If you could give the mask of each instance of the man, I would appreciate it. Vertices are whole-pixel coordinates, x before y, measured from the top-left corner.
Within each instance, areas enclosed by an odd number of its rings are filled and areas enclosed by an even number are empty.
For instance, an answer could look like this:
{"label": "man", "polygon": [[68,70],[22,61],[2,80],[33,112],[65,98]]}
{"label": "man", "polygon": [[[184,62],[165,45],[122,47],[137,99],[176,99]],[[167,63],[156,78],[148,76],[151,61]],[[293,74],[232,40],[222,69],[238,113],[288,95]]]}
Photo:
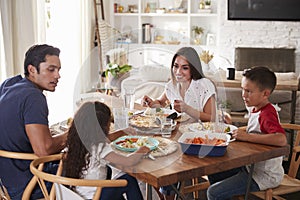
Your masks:
{"label": "man", "polygon": [[[65,146],[67,132],[56,136],[51,136],[48,124],[48,108],[46,98],[42,91],[55,91],[60,76],[59,72],[61,68],[59,56],[60,49],[44,44],[42,45],[34,45],[25,53],[24,70],[25,79],[19,75],[5,80],[0,87],[0,149],[16,152],[34,153],[38,156],[44,156],[60,152]],[[25,188],[32,175],[29,168],[30,161],[25,161],[10,159],[0,158],[0,177],[5,185],[12,199],[20,199]],[[38,198],[42,197],[38,187],[33,192],[32,198]],[[51,171],[51,165],[48,170]]]}

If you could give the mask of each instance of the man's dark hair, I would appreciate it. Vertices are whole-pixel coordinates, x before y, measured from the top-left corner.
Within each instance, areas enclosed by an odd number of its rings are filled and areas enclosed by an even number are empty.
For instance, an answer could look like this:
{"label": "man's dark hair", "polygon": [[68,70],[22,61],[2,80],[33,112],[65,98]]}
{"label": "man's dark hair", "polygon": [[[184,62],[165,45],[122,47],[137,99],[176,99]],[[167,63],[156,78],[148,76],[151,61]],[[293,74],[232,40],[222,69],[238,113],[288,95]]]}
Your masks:
{"label": "man's dark hair", "polygon": [[270,89],[272,93],[276,85],[276,74],[266,67],[260,66],[257,67],[255,67],[248,69],[244,70],[243,75],[245,77],[253,82],[257,84],[257,85],[261,91],[265,89]]}
{"label": "man's dark hair", "polygon": [[52,55],[59,56],[60,52],[61,51],[57,48],[46,44],[41,44],[43,45],[35,45],[29,48],[25,55],[24,66],[24,72],[25,76],[29,76],[28,67],[28,65],[33,65],[37,70],[39,74],[40,68],[40,63],[46,61],[46,55]]}

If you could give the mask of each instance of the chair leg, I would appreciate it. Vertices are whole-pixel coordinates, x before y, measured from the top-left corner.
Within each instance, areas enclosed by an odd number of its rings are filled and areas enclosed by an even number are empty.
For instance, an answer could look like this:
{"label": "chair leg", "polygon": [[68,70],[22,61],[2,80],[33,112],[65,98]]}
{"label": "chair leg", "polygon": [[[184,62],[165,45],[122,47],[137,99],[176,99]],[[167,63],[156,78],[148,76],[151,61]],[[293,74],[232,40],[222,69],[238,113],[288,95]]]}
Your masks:
{"label": "chair leg", "polygon": [[[199,198],[199,194],[198,191],[194,191],[193,194],[194,199],[198,199]],[[194,185],[198,184],[198,178],[193,178],[192,181],[192,185]]]}
{"label": "chair leg", "polygon": [[159,188],[155,187],[153,187],[155,190],[160,200],[164,200],[164,196],[159,190]]}
{"label": "chair leg", "polygon": [[285,198],[278,196],[273,196],[274,199],[279,200],[287,200]]}
{"label": "chair leg", "polygon": [[265,192],[265,200],[272,200],[273,192],[274,191],[270,188],[271,189],[267,189]]}

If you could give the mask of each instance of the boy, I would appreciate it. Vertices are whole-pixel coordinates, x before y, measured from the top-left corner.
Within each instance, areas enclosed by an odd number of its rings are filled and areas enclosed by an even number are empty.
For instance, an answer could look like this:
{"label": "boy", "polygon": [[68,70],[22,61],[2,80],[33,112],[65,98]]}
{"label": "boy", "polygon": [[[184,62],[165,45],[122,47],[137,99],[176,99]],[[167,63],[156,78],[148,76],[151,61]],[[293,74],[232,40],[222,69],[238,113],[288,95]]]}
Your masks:
{"label": "boy", "polygon": [[[276,75],[266,67],[256,67],[244,71],[241,85],[242,89],[242,96],[246,106],[252,108],[249,117],[247,131],[235,130],[233,135],[237,140],[276,146],[285,146],[287,142],[284,130],[280,125],[278,114],[273,106],[269,101],[269,97],[273,91],[276,85]],[[247,185],[249,166],[245,166],[234,170],[209,176],[212,185],[208,189],[207,194],[208,200],[226,199],[230,199],[232,196],[245,194]],[[284,173],[282,165],[282,157],[279,157],[260,162],[255,164],[251,184],[250,191],[257,191],[275,187],[279,185],[283,177]]]}

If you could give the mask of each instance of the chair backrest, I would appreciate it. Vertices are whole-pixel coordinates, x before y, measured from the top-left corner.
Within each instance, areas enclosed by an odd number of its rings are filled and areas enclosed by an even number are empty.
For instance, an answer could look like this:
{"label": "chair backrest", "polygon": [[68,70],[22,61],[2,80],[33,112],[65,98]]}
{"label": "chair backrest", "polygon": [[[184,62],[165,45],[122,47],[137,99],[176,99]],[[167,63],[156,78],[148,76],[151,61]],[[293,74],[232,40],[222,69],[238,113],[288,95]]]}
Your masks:
{"label": "chair backrest", "polygon": [[293,149],[292,154],[288,175],[291,177],[296,178],[297,173],[299,168],[300,162],[299,155],[298,155],[300,151],[300,130],[298,130],[297,133]]}
{"label": "chair backrest", "polygon": [[[4,150],[0,150],[0,157],[2,157],[12,159],[29,160],[33,160],[39,157],[32,153],[27,153],[13,152]],[[36,177],[34,175],[27,185],[23,193],[22,198],[23,199],[30,199],[30,196],[32,192],[36,185],[37,181]]]}
{"label": "chair backrest", "polygon": [[154,99],[155,99],[159,98],[164,91],[165,89],[165,83],[163,82],[146,82],[139,85],[134,89],[135,93],[135,98],[136,102],[141,103],[141,100],[144,95],[147,95]]}
{"label": "chair backrest", "polygon": [[[295,178],[297,174],[299,168],[300,162],[300,157],[296,155],[299,151],[300,153],[300,125],[296,124],[285,123],[281,123],[282,128],[283,128],[286,130],[292,130],[295,132],[294,143],[292,144],[293,150],[292,148],[292,153],[290,163],[288,174],[291,177]],[[247,126],[242,126],[244,127],[239,127],[239,129],[244,130],[246,130]],[[290,136],[293,137],[293,136],[294,135]]]}
{"label": "chair backrest", "polygon": [[77,193],[61,184],[55,183],[54,182],[56,196],[56,200],[84,200],[84,198],[83,198],[79,195]]}
{"label": "chair backrest", "polygon": [[300,160],[299,156],[296,155],[300,152],[300,125],[294,124],[285,123],[281,123],[281,126],[285,129],[289,129],[295,131],[296,133],[293,146],[292,154],[291,158],[290,163],[288,174],[291,177],[295,178],[297,174],[299,168]]}
{"label": "chair backrest", "polygon": [[[97,189],[94,195],[93,199],[97,200],[100,198],[101,194],[102,188],[107,187],[123,187],[127,185],[127,181],[125,180],[98,180],[82,179],[70,178],[61,176],[63,161],[62,163],[63,154],[55,154],[57,155],[53,155],[42,157],[40,157],[32,161],[30,165],[30,169],[33,174],[37,177],[38,181],[39,184],[46,200],[53,199],[55,199],[55,195],[54,191],[55,191],[54,185],[51,190],[50,195],[46,188],[45,181],[60,184],[71,186],[78,186],[97,187]],[[43,168],[44,164],[50,162],[54,161],[58,161],[59,160],[60,161],[57,174],[55,175],[44,172],[43,173]]]}

